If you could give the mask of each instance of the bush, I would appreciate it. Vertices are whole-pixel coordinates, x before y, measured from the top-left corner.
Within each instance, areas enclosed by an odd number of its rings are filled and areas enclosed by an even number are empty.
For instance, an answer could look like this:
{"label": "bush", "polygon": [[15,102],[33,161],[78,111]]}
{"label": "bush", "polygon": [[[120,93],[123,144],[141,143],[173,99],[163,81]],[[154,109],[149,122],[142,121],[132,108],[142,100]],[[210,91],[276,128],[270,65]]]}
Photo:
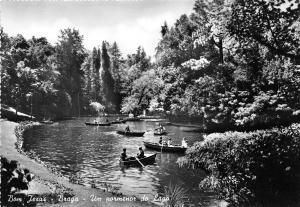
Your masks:
{"label": "bush", "polygon": [[204,142],[195,143],[193,147],[188,150],[186,155],[179,163],[190,167],[201,168],[208,172],[208,176],[199,184],[203,188],[210,188],[219,193],[220,197],[228,201],[231,205],[248,206],[258,205],[259,206],[294,206],[299,204],[300,182],[300,124],[295,124],[289,127],[262,131],[257,131],[252,133],[230,132],[222,134],[213,134],[206,136]]}

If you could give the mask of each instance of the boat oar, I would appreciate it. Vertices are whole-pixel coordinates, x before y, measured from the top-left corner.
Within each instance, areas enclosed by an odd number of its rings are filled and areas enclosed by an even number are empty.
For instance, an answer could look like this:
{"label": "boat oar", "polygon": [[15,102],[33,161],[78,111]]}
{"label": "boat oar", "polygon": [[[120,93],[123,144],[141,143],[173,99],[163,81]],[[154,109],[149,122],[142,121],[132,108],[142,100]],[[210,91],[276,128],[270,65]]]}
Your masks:
{"label": "boat oar", "polygon": [[142,167],[145,167],[140,161],[137,157],[134,158],[140,163]]}

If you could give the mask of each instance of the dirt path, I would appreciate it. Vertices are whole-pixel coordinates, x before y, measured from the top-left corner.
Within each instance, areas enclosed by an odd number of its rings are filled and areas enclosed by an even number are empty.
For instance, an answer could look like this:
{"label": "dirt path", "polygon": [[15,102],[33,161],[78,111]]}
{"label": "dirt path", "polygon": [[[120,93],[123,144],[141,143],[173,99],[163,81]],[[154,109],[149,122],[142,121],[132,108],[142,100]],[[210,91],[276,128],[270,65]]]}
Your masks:
{"label": "dirt path", "polygon": [[[55,174],[50,171],[43,165],[38,163],[22,154],[17,151],[15,147],[15,143],[17,139],[14,133],[14,128],[18,125],[17,123],[4,120],[0,120],[0,133],[1,137],[0,144],[0,154],[4,156],[10,160],[17,160],[20,164],[22,168],[27,168],[34,174],[39,178],[33,180],[30,185],[29,192],[33,194],[42,195],[52,193],[56,193],[55,186],[48,185],[47,183],[56,183],[58,187],[60,184],[66,188],[70,188],[75,195],[73,199],[61,198],[63,200],[57,204],[43,204],[43,206],[66,206],[91,207],[120,206],[132,207],[145,206],[158,206],[148,202],[132,201],[135,200],[131,197],[124,198],[124,201],[113,201],[115,200],[111,197],[115,197],[110,193],[104,192],[102,190],[98,189],[89,188],[84,186],[71,183],[65,178],[59,176]],[[93,197],[95,201],[92,200]]]}

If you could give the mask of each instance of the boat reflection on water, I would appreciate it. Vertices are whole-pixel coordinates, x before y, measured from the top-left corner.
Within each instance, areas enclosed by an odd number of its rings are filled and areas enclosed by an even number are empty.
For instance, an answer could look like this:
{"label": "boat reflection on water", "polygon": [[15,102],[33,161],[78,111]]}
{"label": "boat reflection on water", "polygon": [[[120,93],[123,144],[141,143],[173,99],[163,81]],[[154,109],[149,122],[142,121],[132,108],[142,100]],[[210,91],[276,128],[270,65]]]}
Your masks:
{"label": "boat reflection on water", "polygon": [[[126,175],[126,170],[128,173],[128,169],[132,167],[128,166],[120,165],[120,169],[123,175]],[[144,169],[141,165],[140,167],[134,167],[139,170],[140,174],[144,171]]]}

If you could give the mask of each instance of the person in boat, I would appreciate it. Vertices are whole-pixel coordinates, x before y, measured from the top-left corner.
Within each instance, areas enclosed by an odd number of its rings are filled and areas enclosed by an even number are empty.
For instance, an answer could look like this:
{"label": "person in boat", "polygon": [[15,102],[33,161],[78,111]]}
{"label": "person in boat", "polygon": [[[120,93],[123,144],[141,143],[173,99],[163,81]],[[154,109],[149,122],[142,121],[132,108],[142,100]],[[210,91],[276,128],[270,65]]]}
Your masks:
{"label": "person in boat", "polygon": [[163,141],[161,136],[158,143],[161,145],[163,144]]}
{"label": "person in boat", "polygon": [[187,143],[184,137],[182,140],[182,147],[187,148],[188,146],[187,147]]}
{"label": "person in boat", "polygon": [[125,132],[130,132],[130,129],[128,124],[125,129]]}
{"label": "person in boat", "polygon": [[161,133],[165,131],[165,129],[160,123],[159,126],[156,130],[160,132]]}
{"label": "person in boat", "polygon": [[171,138],[169,138],[167,144],[168,146],[172,146],[172,142]]}
{"label": "person in boat", "polygon": [[128,160],[128,158],[126,152],[126,148],[123,148],[123,152],[121,153],[121,157],[120,157],[122,161],[124,161]]}
{"label": "person in boat", "polygon": [[140,159],[144,158],[145,157],[144,152],[141,146],[139,149],[139,153],[137,154],[137,158]]}

